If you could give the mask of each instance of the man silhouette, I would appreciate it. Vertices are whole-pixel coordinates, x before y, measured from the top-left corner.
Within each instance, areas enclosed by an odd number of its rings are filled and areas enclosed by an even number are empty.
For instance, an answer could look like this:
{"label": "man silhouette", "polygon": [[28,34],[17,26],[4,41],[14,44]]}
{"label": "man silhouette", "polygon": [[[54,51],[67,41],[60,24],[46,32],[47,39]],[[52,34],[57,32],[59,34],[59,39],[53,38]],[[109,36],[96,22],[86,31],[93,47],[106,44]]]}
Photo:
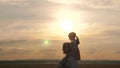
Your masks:
{"label": "man silhouette", "polygon": [[72,47],[71,47],[70,43],[63,43],[63,53],[66,54],[65,56],[59,64],[58,68],[78,68],[77,60],[73,57],[71,51],[72,51]]}

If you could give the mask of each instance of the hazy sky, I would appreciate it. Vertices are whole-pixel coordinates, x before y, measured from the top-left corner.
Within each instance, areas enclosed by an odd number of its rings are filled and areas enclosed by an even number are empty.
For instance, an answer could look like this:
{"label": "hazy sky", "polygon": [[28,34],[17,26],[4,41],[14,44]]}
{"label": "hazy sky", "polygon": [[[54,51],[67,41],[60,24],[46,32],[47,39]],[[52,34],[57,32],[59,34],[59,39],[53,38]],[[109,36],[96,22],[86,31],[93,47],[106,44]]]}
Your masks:
{"label": "hazy sky", "polygon": [[65,42],[69,41],[68,36],[67,36],[69,32],[73,31],[77,33],[77,34],[80,39],[81,44],[79,46],[81,54],[82,60],[120,60],[120,41],[119,43],[120,37],[120,0],[0,0],[0,60],[4,60],[25,59],[60,59],[64,56],[62,52],[62,46],[63,42]]}

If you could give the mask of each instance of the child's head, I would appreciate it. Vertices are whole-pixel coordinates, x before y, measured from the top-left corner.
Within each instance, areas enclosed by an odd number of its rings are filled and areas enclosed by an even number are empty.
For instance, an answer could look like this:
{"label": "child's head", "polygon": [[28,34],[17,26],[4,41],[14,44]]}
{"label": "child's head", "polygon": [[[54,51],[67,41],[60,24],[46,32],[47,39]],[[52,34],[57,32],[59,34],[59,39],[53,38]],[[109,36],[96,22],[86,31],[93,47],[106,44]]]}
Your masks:
{"label": "child's head", "polygon": [[68,36],[70,40],[75,40],[76,34],[75,32],[71,32],[71,34],[70,32]]}
{"label": "child's head", "polygon": [[66,43],[68,42],[64,43],[63,44],[63,52],[64,54],[68,54],[70,52],[71,48],[70,43]]}

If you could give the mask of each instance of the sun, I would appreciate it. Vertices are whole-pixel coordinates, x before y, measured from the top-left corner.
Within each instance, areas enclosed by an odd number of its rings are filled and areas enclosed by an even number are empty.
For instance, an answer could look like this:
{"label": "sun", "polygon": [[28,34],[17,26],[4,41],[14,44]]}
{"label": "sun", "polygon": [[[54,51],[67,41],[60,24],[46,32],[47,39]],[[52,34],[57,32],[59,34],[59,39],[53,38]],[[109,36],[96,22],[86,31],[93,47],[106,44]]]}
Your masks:
{"label": "sun", "polygon": [[60,26],[61,26],[62,29],[66,31],[72,31],[73,29],[73,22],[71,20],[67,19],[63,21]]}

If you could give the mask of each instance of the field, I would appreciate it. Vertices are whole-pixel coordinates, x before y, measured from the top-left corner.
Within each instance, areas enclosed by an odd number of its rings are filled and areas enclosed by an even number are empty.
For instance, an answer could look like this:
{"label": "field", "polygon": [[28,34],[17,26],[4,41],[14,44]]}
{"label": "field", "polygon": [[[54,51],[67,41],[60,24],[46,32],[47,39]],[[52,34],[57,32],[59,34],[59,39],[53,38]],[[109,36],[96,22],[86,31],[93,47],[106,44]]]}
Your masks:
{"label": "field", "polygon": [[[57,68],[57,63],[55,62],[39,63],[41,62],[28,62],[30,63],[22,62],[10,62],[12,63],[8,62],[2,62],[4,63],[0,62],[0,68]],[[109,62],[100,62],[102,61],[98,62],[92,62],[88,61],[90,62],[86,61],[81,61],[83,62],[79,62],[79,68],[120,68],[120,63],[118,62],[111,62],[113,61]]]}

